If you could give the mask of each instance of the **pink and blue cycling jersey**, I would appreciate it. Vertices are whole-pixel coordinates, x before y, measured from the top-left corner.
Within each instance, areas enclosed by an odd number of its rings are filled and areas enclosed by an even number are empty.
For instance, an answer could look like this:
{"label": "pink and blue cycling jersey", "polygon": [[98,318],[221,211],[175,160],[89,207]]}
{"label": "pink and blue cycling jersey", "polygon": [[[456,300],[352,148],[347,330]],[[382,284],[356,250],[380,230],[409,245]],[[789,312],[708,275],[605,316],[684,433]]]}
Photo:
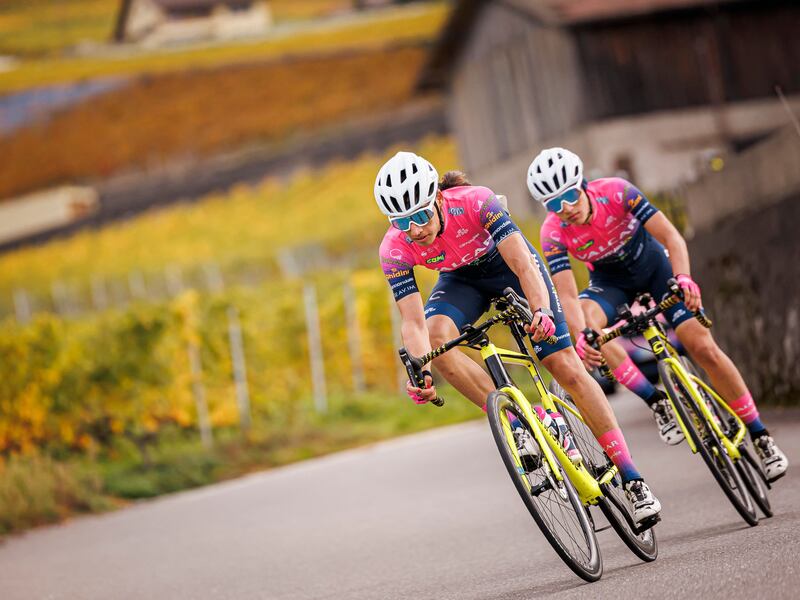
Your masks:
{"label": "pink and blue cycling jersey", "polygon": [[593,213],[588,224],[577,225],[564,222],[554,213],[548,214],[541,228],[541,241],[543,253],[553,275],[569,268],[569,254],[586,263],[590,270],[600,269],[613,271],[632,264],[643,254],[648,241],[649,235],[642,225],[658,211],[632,183],[620,178],[604,178],[590,182],[585,190],[590,200]]}
{"label": "pink and blue cycling jersey", "polygon": [[454,271],[464,266],[481,262],[495,254],[497,244],[510,235],[519,231],[492,191],[482,186],[461,186],[443,190],[442,212],[444,219],[444,229],[430,246],[422,246],[414,243],[408,235],[390,226],[384,237],[379,250],[381,265],[396,300],[419,290],[412,269],[417,265],[442,272]]}

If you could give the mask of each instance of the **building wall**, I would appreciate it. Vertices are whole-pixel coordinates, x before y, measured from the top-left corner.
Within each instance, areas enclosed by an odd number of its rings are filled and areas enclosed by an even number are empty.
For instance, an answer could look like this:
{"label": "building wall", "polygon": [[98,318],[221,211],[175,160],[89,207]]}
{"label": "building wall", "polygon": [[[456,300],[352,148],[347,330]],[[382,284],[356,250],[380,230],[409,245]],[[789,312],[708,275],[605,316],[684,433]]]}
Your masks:
{"label": "building wall", "polygon": [[124,26],[123,37],[124,41],[132,41],[140,39],[144,37],[166,19],[165,14],[157,4],[151,0],[132,0],[127,17],[127,21]]}
{"label": "building wall", "polygon": [[727,3],[713,9],[685,11],[573,27],[577,42],[588,95],[592,98],[591,120],[649,112],[771,97],[777,83],[788,93],[800,93],[800,35],[800,3],[787,1]]}
{"label": "building wall", "polygon": [[[584,113],[577,60],[573,39],[562,30],[547,28],[501,5],[491,4],[482,13],[466,49],[454,68],[449,108],[451,130],[455,132],[464,166],[469,170],[483,169],[501,163],[545,137],[568,131],[579,122]],[[547,119],[540,119],[541,114],[549,115]]]}
{"label": "building wall", "polygon": [[695,176],[698,165],[711,155],[764,135],[786,122],[787,116],[775,97],[774,84],[780,84],[800,111],[800,37],[794,33],[800,25],[800,6],[795,2],[776,0],[772,2],[740,2],[702,10],[690,10],[562,28],[544,23],[504,3],[492,2],[482,11],[453,69],[448,100],[448,119],[457,141],[463,167],[477,180],[507,192],[512,206],[517,212],[530,212],[523,175],[531,159],[542,148],[555,145],[570,147],[584,156],[588,174],[612,174],[622,170],[646,190],[661,191]]}

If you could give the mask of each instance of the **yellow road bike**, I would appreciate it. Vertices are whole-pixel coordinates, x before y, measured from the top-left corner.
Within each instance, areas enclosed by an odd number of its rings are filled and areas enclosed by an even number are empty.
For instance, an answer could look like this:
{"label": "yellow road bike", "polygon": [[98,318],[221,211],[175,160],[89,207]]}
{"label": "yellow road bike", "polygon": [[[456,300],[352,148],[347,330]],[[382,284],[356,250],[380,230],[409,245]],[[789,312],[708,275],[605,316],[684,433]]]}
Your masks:
{"label": "yellow road bike", "polygon": [[[743,519],[752,526],[758,523],[756,505],[768,517],[772,516],[767,490],[769,485],[760,464],[756,459],[750,442],[746,438],[746,427],[742,421],[714,389],[703,380],[689,358],[680,355],[670,343],[663,326],[655,317],[684,299],[683,292],[673,278],[669,283],[671,295],[656,305],[649,294],[641,294],[636,298],[640,305],[650,308],[635,317],[626,304],[618,308],[618,315],[625,323],[603,335],[594,337],[594,332],[585,332],[588,341],[597,348],[603,344],[622,335],[642,334],[657,359],[658,372],[679,425],[692,452],[700,455],[726,496]],[[711,322],[701,311],[694,315],[705,327],[711,328]]]}
{"label": "yellow road bike", "polygon": [[[413,357],[403,347],[399,352],[411,380],[423,387],[422,366],[458,345],[479,350],[496,388],[488,397],[487,412],[491,431],[508,472],[520,496],[547,540],[559,556],[579,577],[591,582],[601,578],[603,567],[595,532],[611,527],[638,558],[647,561],[655,560],[658,552],[656,538],[652,527],[657,519],[639,526],[633,521],[617,469],[604,453],[584,422],[575,405],[568,399],[548,392],[533,356],[525,341],[529,339],[522,326],[532,321],[532,315],[526,303],[509,287],[502,298],[493,301],[498,313],[480,324],[466,327],[461,335],[419,358]],[[537,402],[545,409],[559,410],[567,419],[584,458],[578,465],[571,462],[558,439],[544,426],[533,409],[533,404],[510,377],[506,365],[522,365],[531,378]],[[536,443],[537,454],[522,461],[511,425],[513,415]],[[509,328],[519,348],[515,351],[499,348],[490,341],[486,331],[500,322]],[[595,527],[595,510],[601,511],[609,525],[601,528]],[[437,404],[441,406],[444,400],[437,398]]]}

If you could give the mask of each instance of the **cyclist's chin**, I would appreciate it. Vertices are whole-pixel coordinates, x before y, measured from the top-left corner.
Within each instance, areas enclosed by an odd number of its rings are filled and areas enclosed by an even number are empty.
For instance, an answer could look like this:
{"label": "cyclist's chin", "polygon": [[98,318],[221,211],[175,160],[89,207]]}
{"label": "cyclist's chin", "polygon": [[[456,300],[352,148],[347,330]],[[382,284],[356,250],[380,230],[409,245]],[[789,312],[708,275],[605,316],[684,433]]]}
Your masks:
{"label": "cyclist's chin", "polygon": [[431,234],[419,239],[420,240],[411,238],[413,242],[421,246],[429,246],[433,243],[435,239],[435,235]]}

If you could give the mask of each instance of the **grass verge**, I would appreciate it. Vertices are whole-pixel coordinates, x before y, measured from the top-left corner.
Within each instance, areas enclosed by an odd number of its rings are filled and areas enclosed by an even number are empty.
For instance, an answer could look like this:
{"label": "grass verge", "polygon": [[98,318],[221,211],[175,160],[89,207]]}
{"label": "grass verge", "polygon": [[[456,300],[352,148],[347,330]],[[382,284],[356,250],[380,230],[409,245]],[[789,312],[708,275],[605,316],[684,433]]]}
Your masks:
{"label": "grass verge", "polygon": [[84,458],[56,459],[39,455],[10,458],[0,465],[0,535],[21,531],[42,524],[57,522],[75,514],[107,511],[133,500],[147,498],[213,483],[263,469],[279,466],[402,435],[482,417],[482,413],[451,389],[444,387],[442,392],[448,399],[446,407],[416,406],[399,394],[391,395],[368,393],[358,397],[340,396],[331,398],[328,414],[321,415],[311,412],[308,402],[296,405],[294,412],[272,420],[258,420],[245,438],[233,430],[217,431],[213,450],[204,450],[197,436],[178,432],[164,434],[144,455],[131,443],[122,441],[108,456],[91,460]]}

